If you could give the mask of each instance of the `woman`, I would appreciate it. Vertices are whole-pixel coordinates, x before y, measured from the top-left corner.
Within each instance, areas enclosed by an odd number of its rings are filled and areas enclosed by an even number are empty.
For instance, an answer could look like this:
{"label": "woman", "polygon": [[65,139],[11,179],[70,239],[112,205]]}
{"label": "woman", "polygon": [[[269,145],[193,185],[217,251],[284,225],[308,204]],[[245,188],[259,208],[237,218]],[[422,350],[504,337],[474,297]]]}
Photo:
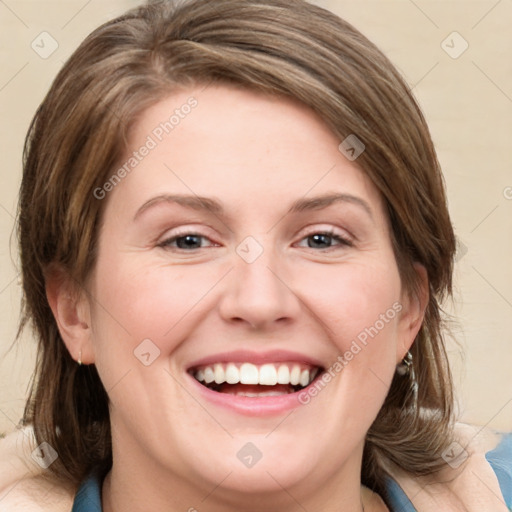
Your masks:
{"label": "woman", "polygon": [[408,88],[388,60],[354,28],[328,12],[299,0],[193,0],[186,2],[156,1],[95,30],[65,64],[33,121],[27,141],[19,217],[26,322],[32,320],[40,343],[36,377],[26,412],[22,440],[36,435],[28,458],[39,471],[20,481],[1,503],[11,509],[34,501],[43,510],[103,511],[136,510],[292,510],[353,511],[508,510],[511,506],[510,438],[454,426],[451,382],[441,331],[440,301],[451,292],[452,263],[455,246],[440,170],[425,121]]}

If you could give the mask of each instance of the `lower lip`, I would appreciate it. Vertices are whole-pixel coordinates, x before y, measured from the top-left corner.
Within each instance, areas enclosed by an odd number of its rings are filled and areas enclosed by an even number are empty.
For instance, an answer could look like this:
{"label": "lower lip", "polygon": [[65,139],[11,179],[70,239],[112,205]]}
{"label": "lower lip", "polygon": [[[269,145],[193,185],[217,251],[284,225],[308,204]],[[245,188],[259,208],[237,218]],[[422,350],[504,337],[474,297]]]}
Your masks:
{"label": "lower lip", "polygon": [[299,400],[300,394],[308,390],[308,386],[299,392],[290,393],[277,396],[248,397],[218,392],[212,390],[198,382],[194,377],[187,373],[187,377],[203,397],[210,402],[216,405],[227,408],[237,413],[252,416],[268,416],[281,414],[304,405]]}

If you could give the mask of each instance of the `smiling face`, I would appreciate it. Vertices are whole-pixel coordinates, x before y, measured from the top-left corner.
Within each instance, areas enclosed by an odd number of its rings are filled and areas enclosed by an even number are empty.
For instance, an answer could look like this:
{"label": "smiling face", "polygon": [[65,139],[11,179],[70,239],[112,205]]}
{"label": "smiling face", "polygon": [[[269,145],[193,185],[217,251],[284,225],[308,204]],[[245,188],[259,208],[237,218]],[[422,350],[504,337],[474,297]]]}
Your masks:
{"label": "smiling face", "polygon": [[[422,309],[404,293],[394,256],[383,202],[370,180],[338,150],[340,141],[312,111],[291,101],[261,96],[251,92],[221,86],[178,92],[145,112],[134,128],[126,161],[130,170],[109,192],[100,233],[97,263],[88,283],[89,302],[79,310],[81,335],[63,336],[72,354],[81,350],[84,363],[95,363],[110,399],[114,462],[112,484],[116,474],[142,488],[180,496],[189,508],[222,481],[208,503],[254,493],[284,497],[284,487],[304,503],[330,488],[345,489],[344,504],[356,500],[364,438],[384,400],[396,366],[414,339],[421,322]],[[162,125],[178,108],[193,103],[195,108],[180,110],[167,134]]]}

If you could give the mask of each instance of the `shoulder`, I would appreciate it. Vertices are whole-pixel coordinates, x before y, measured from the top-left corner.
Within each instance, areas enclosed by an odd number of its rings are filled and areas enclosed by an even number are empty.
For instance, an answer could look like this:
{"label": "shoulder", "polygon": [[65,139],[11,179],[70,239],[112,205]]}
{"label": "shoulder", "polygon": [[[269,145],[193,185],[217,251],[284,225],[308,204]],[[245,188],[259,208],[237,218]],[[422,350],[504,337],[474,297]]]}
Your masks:
{"label": "shoulder", "polygon": [[414,477],[397,471],[393,477],[419,512],[426,512],[442,510],[465,510],[469,512],[479,512],[483,510],[493,510],[493,512],[508,512],[512,506],[512,434],[503,434],[484,428],[458,423],[455,428],[453,443],[440,455],[446,462],[445,468],[437,474],[424,477]]}
{"label": "shoulder", "polygon": [[69,487],[57,485],[48,478],[47,469],[44,468],[45,464],[40,462],[34,436],[31,428],[22,428],[13,432],[0,441],[0,512],[41,512],[45,511],[58,512],[69,512],[72,506],[74,493]]}

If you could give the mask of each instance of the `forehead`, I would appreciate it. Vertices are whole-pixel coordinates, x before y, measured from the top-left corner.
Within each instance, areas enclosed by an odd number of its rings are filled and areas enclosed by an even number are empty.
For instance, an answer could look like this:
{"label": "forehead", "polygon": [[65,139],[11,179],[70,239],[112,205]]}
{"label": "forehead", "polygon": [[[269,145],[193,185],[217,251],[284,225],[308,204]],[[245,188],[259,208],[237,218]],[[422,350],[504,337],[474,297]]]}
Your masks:
{"label": "forehead", "polygon": [[127,171],[113,194],[131,202],[160,193],[196,194],[202,196],[215,196],[228,203],[250,205],[256,208],[294,201],[301,197],[335,192],[356,193],[369,202],[380,205],[380,197],[373,185],[356,163],[349,161],[339,149],[340,140],[311,109],[295,101],[281,97],[274,97],[227,86],[212,86],[176,92],[149,108],[139,116],[131,132],[128,149],[117,168],[125,167]]}

